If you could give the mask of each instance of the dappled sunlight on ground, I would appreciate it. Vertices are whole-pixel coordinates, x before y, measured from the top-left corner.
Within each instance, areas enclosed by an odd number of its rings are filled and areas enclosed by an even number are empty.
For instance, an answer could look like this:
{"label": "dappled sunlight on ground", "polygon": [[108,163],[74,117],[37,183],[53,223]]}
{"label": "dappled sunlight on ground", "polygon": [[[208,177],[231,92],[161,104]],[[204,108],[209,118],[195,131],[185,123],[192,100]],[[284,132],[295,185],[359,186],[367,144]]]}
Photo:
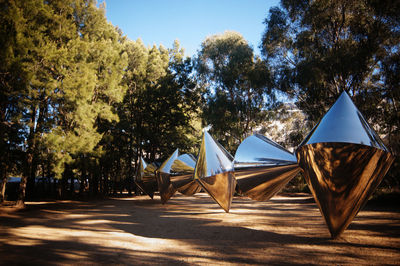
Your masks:
{"label": "dappled sunlight on ground", "polygon": [[230,212],[226,213],[203,192],[192,197],[187,197],[177,194],[165,205],[161,204],[158,196],[153,200],[145,196],[81,202],[77,201],[39,202],[27,203],[27,209],[18,211],[4,211],[0,213],[0,252],[1,264],[18,263],[41,264],[170,264],[176,265],[211,264],[396,264],[400,261],[400,211],[397,206],[391,209],[375,207],[360,212],[353,222],[340,238],[335,240],[330,239],[329,232],[317,207],[309,195],[299,195],[295,197],[278,196],[267,202],[258,202],[235,196]]}

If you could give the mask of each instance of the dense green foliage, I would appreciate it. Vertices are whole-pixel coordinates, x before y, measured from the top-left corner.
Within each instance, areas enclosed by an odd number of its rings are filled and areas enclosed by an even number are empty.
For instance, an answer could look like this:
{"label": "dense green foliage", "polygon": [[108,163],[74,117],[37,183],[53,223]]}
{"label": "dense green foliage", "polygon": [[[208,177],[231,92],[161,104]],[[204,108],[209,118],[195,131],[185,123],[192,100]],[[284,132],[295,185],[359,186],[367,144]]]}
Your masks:
{"label": "dense green foliage", "polygon": [[[97,2],[92,0],[44,1],[39,0],[17,1],[1,1],[1,60],[1,136],[1,177],[3,186],[10,175],[22,175],[18,203],[23,204],[26,191],[30,197],[35,196],[35,177],[42,176],[59,180],[56,185],[59,196],[73,193],[75,182],[79,181],[81,193],[87,191],[94,195],[99,192],[106,193],[127,187],[131,191],[135,163],[141,155],[153,160],[166,158],[177,146],[184,151],[192,151],[199,136],[194,127],[198,111],[198,94],[190,75],[192,67],[190,58],[185,58],[177,41],[170,51],[162,47],[146,48],[140,40],[135,42],[127,40],[117,29],[106,20],[103,7],[97,7]],[[3,200],[4,189],[2,185],[1,195]]]}
{"label": "dense green foliage", "polygon": [[[400,6],[397,2],[368,0],[364,1],[301,1],[283,0],[280,6],[272,8],[265,21],[266,29],[261,38],[262,59],[256,55],[253,49],[239,33],[230,31],[205,38],[197,55],[192,58],[186,57],[177,40],[169,50],[161,46],[146,47],[141,40],[129,40],[105,18],[104,9],[94,0],[0,0],[0,202],[4,199],[5,185],[9,176],[22,176],[19,194],[19,204],[23,204],[26,190],[28,198],[44,192],[61,197],[75,195],[74,183],[79,184],[79,194],[104,195],[128,189],[129,193],[136,189],[132,181],[140,155],[148,160],[161,162],[177,148],[184,152],[196,153],[202,127],[210,127],[211,134],[233,154],[243,138],[256,131],[271,136],[284,145],[295,147],[334,102],[342,91],[346,90],[395,155],[400,155],[400,66]],[[399,159],[397,159],[389,177],[385,180],[387,186],[399,186]],[[55,182],[39,191],[38,175]],[[279,103],[288,99],[295,103],[299,111],[290,104]]]}
{"label": "dense green foliage", "polygon": [[233,32],[226,32],[220,35],[215,35],[208,38],[203,42],[197,60],[197,71],[199,75],[199,84],[206,88],[204,92],[205,103],[203,117],[206,122],[213,127],[210,132],[230,151],[234,152],[238,146],[243,140],[264,118],[262,110],[266,108],[267,98],[271,99],[274,95],[268,88],[269,76],[268,69],[265,63],[260,58],[255,56],[253,50],[246,41],[239,33]]}
{"label": "dense green foliage", "polygon": [[[399,79],[398,81],[400,42],[400,4],[396,1],[349,1],[345,0],[331,1],[324,0],[318,1],[301,1],[281,0],[281,7],[271,8],[269,15],[265,21],[266,29],[262,37],[262,51],[266,61],[273,70],[273,82],[276,89],[286,93],[292,97],[300,109],[305,112],[311,125],[315,124],[324,114],[344,90],[348,92],[357,106],[367,119],[382,136],[386,136],[384,140],[396,156],[400,154],[400,140]],[[398,160],[392,170],[398,168]],[[398,178],[398,172],[393,177]]]}

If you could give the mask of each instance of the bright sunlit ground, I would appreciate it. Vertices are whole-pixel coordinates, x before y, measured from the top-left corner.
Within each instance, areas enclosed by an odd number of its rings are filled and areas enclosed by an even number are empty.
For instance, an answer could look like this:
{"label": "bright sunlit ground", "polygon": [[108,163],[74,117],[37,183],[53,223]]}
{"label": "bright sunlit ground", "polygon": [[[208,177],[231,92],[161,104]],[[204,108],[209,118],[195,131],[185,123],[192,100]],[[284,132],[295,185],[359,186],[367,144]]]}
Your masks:
{"label": "bright sunlit ground", "polygon": [[0,264],[81,264],[148,264],[194,265],[211,264],[265,264],[269,265],[294,264],[322,264],[326,265],[359,264],[398,264],[400,260],[400,209],[394,205],[390,207],[370,205],[360,212],[353,222],[339,239],[332,240],[316,205],[308,195],[298,195],[294,197],[278,196],[267,202],[258,202],[235,196],[230,213],[226,213],[205,194],[201,193],[190,198],[177,194],[165,205],[161,205],[158,195],[152,200],[146,196],[127,198],[113,198],[108,200],[86,201],[28,202],[27,209],[18,211],[5,207],[0,208]]}

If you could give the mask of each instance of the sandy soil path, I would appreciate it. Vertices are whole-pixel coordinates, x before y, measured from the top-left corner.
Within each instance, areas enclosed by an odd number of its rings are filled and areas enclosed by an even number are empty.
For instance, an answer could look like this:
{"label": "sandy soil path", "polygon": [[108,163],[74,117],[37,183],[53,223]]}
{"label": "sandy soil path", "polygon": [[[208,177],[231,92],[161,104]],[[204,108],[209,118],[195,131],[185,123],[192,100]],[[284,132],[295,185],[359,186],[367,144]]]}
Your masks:
{"label": "sandy soil path", "polygon": [[243,198],[235,197],[230,213],[226,213],[205,194],[201,193],[191,197],[176,195],[165,205],[161,205],[158,195],[152,200],[145,196],[129,198],[114,198],[107,200],[86,201],[29,202],[26,210],[13,211],[4,207],[0,209],[0,265],[20,264],[61,265],[70,264],[79,265],[92,264],[173,265],[258,265],[306,264],[311,265],[353,265],[357,264],[372,265],[400,265],[400,207],[368,206],[360,212],[353,222],[339,239],[332,240],[316,205],[307,194],[294,197],[278,196],[267,202],[258,202]]}

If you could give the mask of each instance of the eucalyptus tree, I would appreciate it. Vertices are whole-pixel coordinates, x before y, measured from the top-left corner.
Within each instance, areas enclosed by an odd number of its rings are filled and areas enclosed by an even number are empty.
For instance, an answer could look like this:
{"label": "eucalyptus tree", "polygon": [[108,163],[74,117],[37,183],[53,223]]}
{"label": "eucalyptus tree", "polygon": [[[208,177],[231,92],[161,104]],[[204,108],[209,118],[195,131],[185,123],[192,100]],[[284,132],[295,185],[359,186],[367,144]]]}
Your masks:
{"label": "eucalyptus tree", "polygon": [[[347,90],[367,117],[373,119],[377,117],[377,113],[372,110],[394,100],[388,93],[387,87],[382,83],[385,72],[382,68],[383,60],[389,55],[398,51],[399,41],[398,27],[387,19],[387,15],[377,11],[378,5],[374,6],[372,1],[289,1],[283,0],[280,7],[273,7],[265,21],[266,28],[262,38],[262,51],[266,61],[273,69],[275,87],[295,97],[300,108],[305,111],[312,121],[317,121],[343,90]],[[388,1],[381,5],[390,5]],[[399,9],[398,5],[392,7]]]}
{"label": "eucalyptus tree", "polygon": [[310,120],[315,124],[333,103],[344,89],[348,92],[364,115],[374,126],[379,133],[389,136],[388,143],[395,153],[400,152],[397,139],[400,118],[398,110],[399,100],[397,75],[398,71],[398,60],[400,40],[399,21],[400,4],[395,1],[377,1],[373,0],[363,1],[348,0],[328,1],[298,1],[282,0],[280,6],[271,8],[268,16],[265,20],[266,29],[262,37],[262,50],[266,63],[271,66],[275,88],[286,93],[294,98],[299,108],[305,112]]}
{"label": "eucalyptus tree", "polygon": [[211,36],[205,39],[201,45],[201,49],[197,55],[196,66],[196,70],[199,76],[199,83],[205,88],[204,97],[205,101],[203,118],[207,124],[212,126],[211,131],[221,143],[229,149],[233,150],[254,128],[262,119],[262,110],[266,108],[266,104],[274,102],[275,96],[269,88],[269,71],[266,64],[258,57],[254,55],[253,49],[239,33],[227,31],[226,33]]}

